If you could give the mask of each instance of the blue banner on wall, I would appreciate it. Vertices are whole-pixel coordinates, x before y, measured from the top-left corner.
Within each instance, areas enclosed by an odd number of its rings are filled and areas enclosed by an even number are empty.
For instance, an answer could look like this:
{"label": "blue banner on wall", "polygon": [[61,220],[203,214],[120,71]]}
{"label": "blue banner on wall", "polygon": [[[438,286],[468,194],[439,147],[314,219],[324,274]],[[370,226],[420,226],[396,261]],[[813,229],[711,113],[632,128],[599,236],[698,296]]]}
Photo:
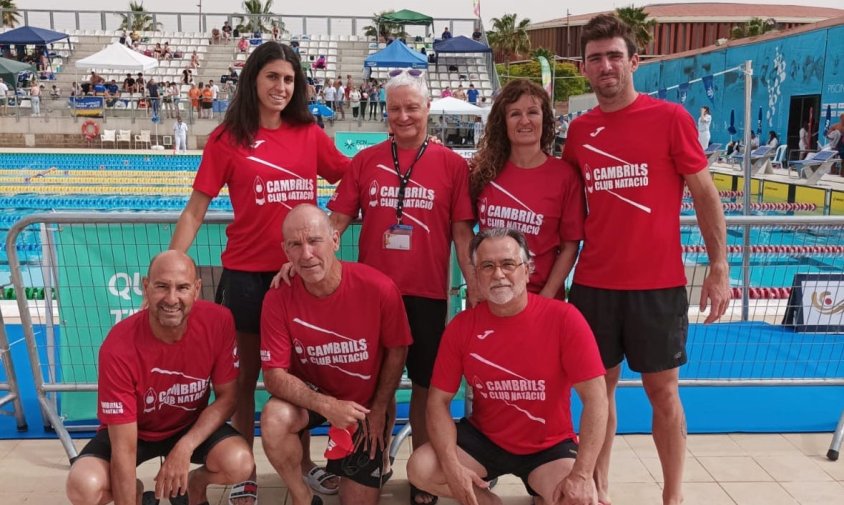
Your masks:
{"label": "blue banner on wall", "polygon": [[85,117],[103,117],[104,101],[103,97],[91,96],[84,96],[82,97],[72,97],[68,99],[73,115]]}

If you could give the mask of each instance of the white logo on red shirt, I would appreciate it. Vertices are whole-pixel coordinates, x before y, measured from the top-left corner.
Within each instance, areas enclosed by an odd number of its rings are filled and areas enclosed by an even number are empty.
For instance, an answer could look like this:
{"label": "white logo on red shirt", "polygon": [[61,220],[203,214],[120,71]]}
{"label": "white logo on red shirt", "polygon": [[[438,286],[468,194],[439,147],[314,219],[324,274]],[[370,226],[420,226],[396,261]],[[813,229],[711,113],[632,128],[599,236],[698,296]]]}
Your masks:
{"label": "white logo on red shirt", "polygon": [[[433,209],[436,196],[435,190],[423,186],[416,181],[410,180],[407,187],[405,189],[403,205],[403,217],[409,219],[417,224],[427,232],[430,233],[429,227],[422,221],[407,211],[410,209],[418,209],[430,211]],[[381,185],[378,192],[378,197],[377,201],[370,200],[370,207],[380,206],[394,209],[397,207],[399,191],[398,178],[396,177],[396,185],[392,186],[385,185]],[[384,170],[396,176],[396,171],[382,164],[376,164],[377,168]]]}
{"label": "white logo on red shirt", "polygon": [[116,415],[123,414],[124,410],[123,403],[118,401],[111,402],[107,401],[102,401],[100,407],[103,414],[110,415]]}
{"label": "white logo on red shirt", "polygon": [[251,146],[252,149],[256,149],[262,144],[267,141],[263,140],[256,140]]}
{"label": "white logo on red shirt", "polygon": [[598,136],[605,128],[604,126],[599,126],[601,127],[596,128],[596,130],[590,133],[590,136],[593,137],[593,138]]}
{"label": "white logo on red shirt", "polygon": [[487,330],[480,334],[476,335],[476,336],[479,340],[483,340],[487,338],[490,334],[494,333],[494,330]]}
{"label": "white logo on red shirt", "polygon": [[545,401],[546,397],[545,388],[545,379],[528,379],[475,353],[469,353],[471,357],[484,364],[490,366],[515,378],[503,380],[488,380],[482,383],[478,377],[473,377],[473,386],[481,385],[482,397],[494,400],[498,400],[520,412],[533,421],[546,425],[546,420],[513,403],[517,401]]}
{"label": "white logo on red shirt", "polygon": [[[255,184],[256,204],[260,206],[267,202],[272,203],[278,203],[290,209],[298,203],[316,200],[314,180],[304,177],[290,170],[255,156],[248,156],[247,159],[287,174],[292,177],[269,180],[265,183],[260,177],[256,177]],[[286,202],[293,202],[292,206]]]}
{"label": "white logo on red shirt", "polygon": [[479,213],[481,223],[490,228],[508,228],[515,229],[523,233],[533,235],[539,235],[541,225],[544,219],[544,215],[534,212],[529,206],[496,182],[491,182],[490,185],[509,198],[521,208],[517,208],[500,205],[491,205],[484,201]]}
{"label": "white logo on red shirt", "polygon": [[649,185],[648,175],[649,171],[648,163],[631,163],[595,147],[589,144],[584,144],[583,147],[595,153],[621,163],[621,165],[611,165],[594,168],[584,163],[584,177],[588,193],[595,191],[603,191],[625,202],[638,209],[650,214],[652,212],[651,208],[624,196],[620,195],[613,190],[632,188],[645,187]]}
{"label": "white logo on red shirt", "polygon": [[299,318],[294,318],[293,322],[317,332],[339,337],[340,341],[336,341],[314,346],[303,346],[301,342],[294,340],[294,348],[299,356],[302,363],[309,362],[314,365],[331,367],[351,376],[365,380],[369,380],[373,376],[358,373],[345,369],[342,365],[363,362],[369,359],[368,344],[365,338],[355,339],[305,321]]}
{"label": "white logo on red shirt", "polygon": [[147,391],[144,397],[144,413],[160,410],[164,405],[188,411],[193,411],[197,410],[196,402],[202,400],[208,392],[209,378],[204,379],[189,376],[178,371],[174,371],[157,368],[152,368],[149,373],[178,377],[164,391],[156,392],[151,386]]}

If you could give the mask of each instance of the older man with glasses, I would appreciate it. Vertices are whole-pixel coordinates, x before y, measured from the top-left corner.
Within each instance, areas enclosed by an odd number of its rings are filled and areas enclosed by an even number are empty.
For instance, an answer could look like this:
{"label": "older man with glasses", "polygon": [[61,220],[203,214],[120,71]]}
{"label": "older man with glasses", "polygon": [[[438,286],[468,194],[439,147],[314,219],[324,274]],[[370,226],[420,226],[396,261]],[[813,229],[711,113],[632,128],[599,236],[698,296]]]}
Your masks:
{"label": "older man with glasses", "polygon": [[[380,270],[394,280],[402,293],[414,343],[410,348],[406,366],[413,385],[410,407],[410,423],[413,428],[413,446],[418,447],[427,442],[425,409],[432,368],[447,315],[448,273],[452,240],[456,245],[460,267],[469,284],[470,301],[474,302],[474,279],[468,255],[474,217],[468,190],[468,165],[458,154],[428,139],[429,94],[423,73],[415,69],[393,72],[387,84],[387,121],[392,138],[357,154],[327,207],[332,211],[331,222],[341,234],[360,212],[363,218],[359,244],[359,261]],[[435,499],[411,487],[412,500],[417,503],[429,503]]]}
{"label": "older man with glasses", "polygon": [[[532,266],[526,239],[519,231],[501,228],[483,229],[473,240],[469,251],[476,270],[479,289],[486,301],[458,315],[446,328],[435,364],[429,393],[427,418],[430,443],[413,452],[407,467],[411,483],[433,494],[453,497],[462,504],[502,503],[489,489],[489,481],[507,473],[521,478],[529,494],[541,497],[540,504],[591,505],[598,499],[592,476],[606,428],[608,403],[602,362],[591,330],[578,310],[565,302],[528,293],[527,285]],[[472,415],[456,424],[451,421],[450,404],[464,376],[474,391]],[[572,422],[569,401],[571,388],[575,389],[583,405],[578,441]]]}

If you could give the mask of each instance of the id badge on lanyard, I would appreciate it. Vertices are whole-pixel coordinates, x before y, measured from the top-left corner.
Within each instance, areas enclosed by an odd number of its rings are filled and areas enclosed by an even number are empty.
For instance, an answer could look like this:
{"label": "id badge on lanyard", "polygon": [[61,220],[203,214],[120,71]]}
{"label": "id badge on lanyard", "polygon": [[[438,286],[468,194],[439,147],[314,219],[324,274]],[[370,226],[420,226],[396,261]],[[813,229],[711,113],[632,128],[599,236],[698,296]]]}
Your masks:
{"label": "id badge on lanyard", "polygon": [[402,250],[407,251],[411,249],[412,244],[413,226],[402,223],[405,190],[410,180],[413,168],[427,148],[428,142],[427,137],[417,153],[416,158],[408,169],[403,175],[399,166],[397,147],[394,139],[391,145],[394,167],[399,180],[399,191],[397,200],[396,211],[397,223],[389,227],[384,233],[384,249],[393,250]]}

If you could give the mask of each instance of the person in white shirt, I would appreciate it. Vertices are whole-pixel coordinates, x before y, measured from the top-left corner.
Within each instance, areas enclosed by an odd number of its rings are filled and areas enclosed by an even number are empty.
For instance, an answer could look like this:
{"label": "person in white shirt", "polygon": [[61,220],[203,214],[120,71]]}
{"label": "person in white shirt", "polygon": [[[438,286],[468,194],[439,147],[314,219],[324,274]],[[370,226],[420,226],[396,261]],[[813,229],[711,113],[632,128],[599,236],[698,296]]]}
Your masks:
{"label": "person in white shirt", "polygon": [[3,111],[3,115],[7,115],[7,107],[8,103],[7,94],[9,89],[2,78],[0,78],[0,104],[2,104]]}
{"label": "person in white shirt", "polygon": [[213,80],[209,80],[209,83],[211,87],[212,96],[212,100],[215,101],[217,100],[219,92],[219,87],[215,84]]}
{"label": "person in white shirt", "polygon": [[188,125],[182,121],[181,115],[177,115],[173,128],[174,136],[174,154],[177,154],[179,151],[186,152],[186,138],[188,129]]}
{"label": "person in white shirt", "polygon": [[712,118],[709,107],[703,106],[701,108],[700,115],[697,122],[698,130],[699,142],[704,151],[708,148],[710,141],[710,129]]}
{"label": "person in white shirt", "polygon": [[334,87],[330,81],[323,87],[323,94],[325,101],[326,105],[333,110],[335,109],[335,103],[336,91]]}

